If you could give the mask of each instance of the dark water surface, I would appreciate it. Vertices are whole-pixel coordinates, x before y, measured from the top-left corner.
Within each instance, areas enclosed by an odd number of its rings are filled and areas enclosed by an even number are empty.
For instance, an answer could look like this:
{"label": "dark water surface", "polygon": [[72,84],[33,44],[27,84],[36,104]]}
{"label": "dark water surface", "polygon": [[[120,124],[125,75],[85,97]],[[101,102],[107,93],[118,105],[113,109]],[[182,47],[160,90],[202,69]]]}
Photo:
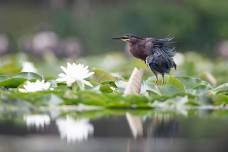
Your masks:
{"label": "dark water surface", "polygon": [[18,111],[5,111],[1,112],[0,123],[0,152],[61,152],[65,151],[84,152],[152,152],[156,151],[161,152],[165,151],[170,152],[188,152],[192,151],[197,152],[228,152],[228,111],[224,110],[206,111],[207,110],[197,111],[161,111],[143,110],[139,111],[132,110],[128,111],[122,110],[93,110],[95,111],[75,112],[65,112],[55,111],[39,113],[24,112]]}

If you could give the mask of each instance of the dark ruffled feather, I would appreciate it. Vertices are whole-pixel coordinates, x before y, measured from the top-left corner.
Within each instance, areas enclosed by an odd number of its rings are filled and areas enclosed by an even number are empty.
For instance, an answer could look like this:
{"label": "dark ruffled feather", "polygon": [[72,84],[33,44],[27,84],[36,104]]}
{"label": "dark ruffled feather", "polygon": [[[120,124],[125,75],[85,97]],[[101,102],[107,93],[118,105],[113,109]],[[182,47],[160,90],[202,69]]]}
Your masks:
{"label": "dark ruffled feather", "polygon": [[146,58],[146,63],[150,66],[151,70],[153,70],[157,72],[162,74],[166,73],[170,73],[169,72],[171,68],[176,66],[172,58],[168,57],[165,53],[160,50],[160,49],[157,48],[153,51],[155,52]]}
{"label": "dark ruffled feather", "polygon": [[174,56],[176,52],[175,53],[175,48],[171,48],[169,45],[173,43],[173,41],[172,43],[173,38],[166,38],[162,39],[155,39],[153,42],[154,45],[153,46],[151,51],[151,55],[150,55],[146,58],[146,62],[150,67],[152,71],[160,73],[163,75],[166,73],[169,73],[171,68],[175,68],[176,70],[176,65],[173,59],[173,55]]}
{"label": "dark ruffled feather", "polygon": [[173,40],[175,38],[171,37],[173,38],[168,38],[158,39],[154,39],[153,41],[154,47],[167,47],[174,43]]}

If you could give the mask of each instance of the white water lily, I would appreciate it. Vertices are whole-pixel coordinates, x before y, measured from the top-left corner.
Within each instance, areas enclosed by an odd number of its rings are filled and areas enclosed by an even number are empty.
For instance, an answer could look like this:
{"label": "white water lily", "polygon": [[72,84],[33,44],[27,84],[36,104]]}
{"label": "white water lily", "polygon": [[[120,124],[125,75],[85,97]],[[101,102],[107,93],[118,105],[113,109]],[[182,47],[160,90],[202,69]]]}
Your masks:
{"label": "white water lily", "polygon": [[37,70],[33,64],[33,63],[26,61],[27,62],[23,62],[22,65],[22,70],[20,71],[25,72],[32,72],[37,73]]}
{"label": "white water lily", "polygon": [[28,128],[32,128],[35,127],[38,131],[38,129],[42,129],[46,126],[50,125],[51,120],[49,116],[47,115],[39,114],[35,114],[33,115],[25,115],[24,117],[24,121],[25,121]]}
{"label": "white water lily", "polygon": [[87,119],[76,120],[69,116],[65,117],[67,118],[61,118],[56,120],[56,124],[58,128],[60,135],[60,136],[62,139],[66,139],[68,143],[70,143],[76,141],[82,141],[87,139],[89,135],[92,135],[94,131],[94,128],[92,124],[91,125]]}
{"label": "white water lily", "polygon": [[88,66],[86,66],[82,64],[78,64],[72,63],[73,64],[67,63],[67,67],[61,66],[61,68],[63,71],[64,72],[59,74],[59,78],[55,81],[61,82],[65,82],[67,85],[68,86],[72,86],[73,83],[77,82],[81,89],[83,89],[85,85],[92,87],[92,84],[88,81],[84,79],[88,78],[94,74],[94,72],[90,72],[88,69]]}
{"label": "white water lily", "polygon": [[27,81],[23,86],[23,88],[20,88],[19,91],[22,92],[35,92],[39,91],[48,90],[50,89],[51,83],[47,82],[46,82],[43,80],[39,81],[41,80],[37,80],[34,82]]}

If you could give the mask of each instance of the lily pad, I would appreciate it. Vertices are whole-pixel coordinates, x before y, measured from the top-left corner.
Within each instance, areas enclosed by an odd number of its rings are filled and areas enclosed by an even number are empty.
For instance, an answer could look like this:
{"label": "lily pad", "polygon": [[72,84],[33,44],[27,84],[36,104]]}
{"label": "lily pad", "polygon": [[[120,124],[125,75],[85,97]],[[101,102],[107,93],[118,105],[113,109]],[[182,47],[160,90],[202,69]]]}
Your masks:
{"label": "lily pad", "polygon": [[17,87],[23,83],[28,80],[31,81],[33,81],[39,79],[39,80],[43,78],[39,75],[35,73],[29,72],[23,72],[21,73],[20,73],[16,75],[12,76],[8,76],[4,75],[0,76],[0,86],[10,88],[15,88]]}
{"label": "lily pad", "polygon": [[223,83],[225,84],[222,84],[217,87],[213,89],[212,88],[212,92],[216,94],[223,93],[227,93],[228,95],[228,83]]}
{"label": "lily pad", "polygon": [[103,70],[99,69],[95,69],[94,72],[94,76],[93,76],[95,80],[99,83],[101,83],[107,81],[115,81],[115,78],[109,73]]}

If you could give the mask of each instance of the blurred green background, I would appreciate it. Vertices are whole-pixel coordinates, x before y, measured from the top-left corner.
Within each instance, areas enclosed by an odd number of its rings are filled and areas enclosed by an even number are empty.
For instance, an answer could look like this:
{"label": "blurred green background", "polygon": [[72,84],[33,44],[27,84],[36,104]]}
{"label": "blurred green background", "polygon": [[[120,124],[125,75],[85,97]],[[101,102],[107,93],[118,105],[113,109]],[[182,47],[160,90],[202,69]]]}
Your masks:
{"label": "blurred green background", "polygon": [[46,30],[55,32],[61,39],[71,37],[77,38],[81,45],[83,55],[87,55],[113,51],[122,51],[121,43],[112,42],[111,37],[128,33],[132,33],[144,36],[163,37],[172,36],[176,37],[177,47],[180,52],[195,50],[209,56],[220,55],[225,56],[219,49],[223,43],[228,37],[228,0],[222,0],[217,1],[209,0],[158,0],[160,1],[151,0],[66,0],[0,0],[0,33],[6,35],[10,41],[10,51],[14,52],[22,50],[19,43],[20,38],[26,35],[32,35],[38,32]]}
{"label": "blurred green background", "polygon": [[0,74],[15,74],[24,70],[28,62],[32,62],[38,70],[37,72],[47,78],[55,78],[60,71],[59,65],[64,65],[68,62],[79,62],[88,65],[92,68],[98,68],[112,72],[118,72],[127,79],[134,67],[146,68],[148,76],[152,75],[151,71],[142,62],[128,57],[123,43],[110,39],[124,34],[132,33],[140,36],[161,38],[164,37],[175,37],[175,45],[178,53],[174,59],[178,66],[176,71],[172,70],[170,75],[189,76],[197,77],[209,81],[213,84],[218,84],[227,82],[228,72],[227,68],[228,62],[228,0],[222,0],[217,1],[207,0],[160,0],[158,1],[152,0],[54,0],[0,0]]}

